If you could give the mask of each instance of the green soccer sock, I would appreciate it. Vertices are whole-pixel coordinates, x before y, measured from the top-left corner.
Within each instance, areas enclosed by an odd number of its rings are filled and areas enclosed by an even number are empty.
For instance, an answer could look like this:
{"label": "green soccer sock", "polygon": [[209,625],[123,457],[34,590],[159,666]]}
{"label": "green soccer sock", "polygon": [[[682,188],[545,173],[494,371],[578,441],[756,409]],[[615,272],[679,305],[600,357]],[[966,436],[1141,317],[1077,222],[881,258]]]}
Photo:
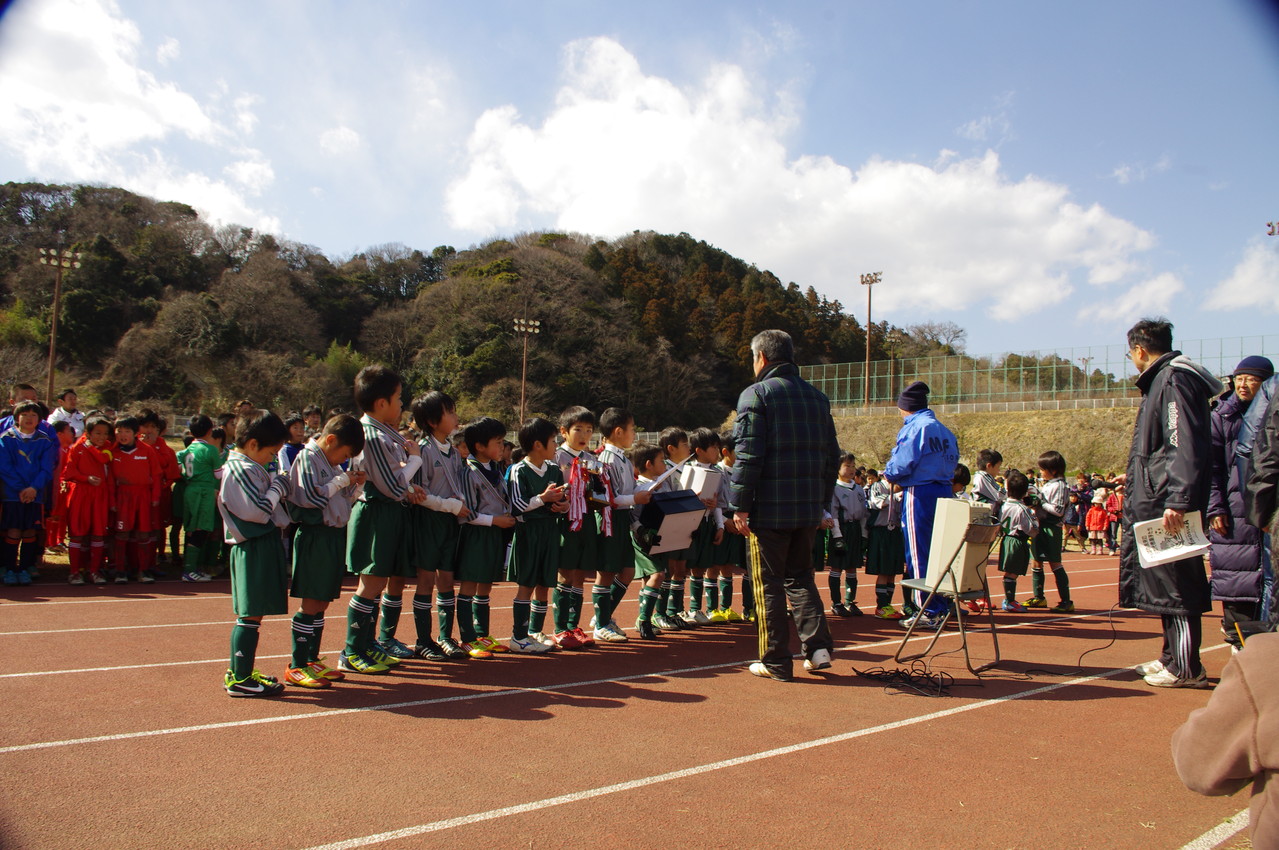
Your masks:
{"label": "green soccer sock", "polygon": [[694,575],[689,581],[690,611],[702,611],[704,592],[704,584],[703,579]]}
{"label": "green soccer sock", "polygon": [[473,597],[465,594],[458,594],[456,598],[456,614],[459,636],[462,643],[467,644],[474,643],[477,637],[475,627],[473,613]]}
{"label": "green soccer sock", "polygon": [[513,615],[512,638],[516,640],[528,640],[531,605],[529,600],[522,600],[517,598],[513,602]]}
{"label": "green soccer sock", "polygon": [[624,599],[630,585],[626,582],[624,582],[619,575],[612,580],[611,587],[610,617],[614,616],[617,608]]}
{"label": "green soccer sock", "polygon": [[325,617],[323,613],[314,615],[313,628],[313,635],[309,645],[310,651],[307,661],[312,662],[319,661],[324,628]]}
{"label": "green soccer sock", "polygon": [[566,583],[558,583],[552,591],[551,600],[554,612],[554,629],[557,634],[566,631],[569,627],[570,616],[572,601],[571,586]]}
{"label": "green soccer sock", "polygon": [[381,621],[378,640],[385,641],[392,640],[395,636],[402,609],[402,597],[389,595],[384,593],[381,597]]}
{"label": "green soccer sock", "polygon": [[857,573],[853,570],[846,570],[844,573],[844,581],[845,593],[844,597],[845,605],[851,607],[855,606],[855,602],[858,584]]}
{"label": "green soccer sock", "polygon": [[1016,601],[1017,576],[1013,574],[1005,574],[1003,578],[1003,584],[1005,597],[1005,601],[1012,603]]}
{"label": "green soccer sock", "polygon": [[259,624],[239,617],[232,629],[230,644],[231,655],[230,660],[230,667],[232,678],[238,681],[244,680],[250,676],[254,668],[259,635]]}
{"label": "green soccer sock", "polygon": [[412,601],[413,616],[418,645],[425,645],[425,641],[432,640],[431,636],[433,631],[432,604],[433,598],[431,594],[414,594]]}
{"label": "green soccer sock", "polygon": [[712,612],[720,610],[719,586],[715,580],[703,580],[703,591],[707,601],[707,610]]}
{"label": "green soccer sock", "polygon": [[668,609],[669,603],[669,598],[671,590],[671,583],[669,579],[662,580],[659,590],[659,601],[656,610],[664,615]]}
{"label": "green soccer sock", "polygon": [[1036,599],[1043,599],[1045,591],[1045,578],[1043,568],[1032,568],[1031,574],[1032,582],[1032,596]]}
{"label": "green soccer sock", "polygon": [[684,582],[680,581],[672,581],[669,594],[666,605],[666,614],[669,616],[676,616],[682,613],[684,609]]}
{"label": "green soccer sock", "polygon": [[890,579],[887,583],[876,583],[876,604],[879,609],[891,606],[896,584]]}
{"label": "green soccer sock", "polygon": [[456,595],[449,591],[437,591],[437,617],[439,629],[439,641],[451,639],[456,611]]}
{"label": "green soccer sock", "polygon": [[547,614],[547,604],[536,600],[532,600],[530,606],[530,614],[528,628],[529,633],[543,633]]}
{"label": "green soccer sock", "polygon": [[840,595],[841,573],[838,569],[832,567],[828,572],[828,587],[832,604],[838,604],[840,601]]}
{"label": "green soccer sock", "polygon": [[641,589],[639,599],[639,621],[651,623],[653,615],[660,597],[660,594],[658,590],[646,586]]}
{"label": "green soccer sock", "polygon": [[571,603],[569,609],[568,627],[570,630],[578,628],[584,604],[584,590],[580,587],[570,587],[570,595]]}
{"label": "green soccer sock", "polygon": [[719,600],[722,608],[726,610],[731,609],[733,600],[733,582],[731,577],[726,578],[722,577],[718,581]]}
{"label": "green soccer sock", "polygon": [[376,605],[373,600],[353,595],[349,602],[347,612],[347,637],[345,651],[347,655],[361,654],[365,651],[366,647],[363,641],[366,621],[371,617]]}
{"label": "green soccer sock", "polygon": [[602,628],[608,625],[612,608],[612,598],[611,585],[594,584],[592,590],[592,600],[595,616],[596,628]]}
{"label": "green soccer sock", "polygon": [[473,619],[475,631],[478,636],[490,636],[490,597],[486,595],[482,596],[477,595],[473,597]]}
{"label": "green soccer sock", "polygon": [[314,653],[313,646],[315,635],[315,616],[299,612],[292,619],[292,653],[290,667],[299,668],[304,666],[310,662]]}
{"label": "green soccer sock", "polygon": [[1061,602],[1065,603],[1070,601],[1069,579],[1063,565],[1054,565],[1052,570],[1056,586]]}

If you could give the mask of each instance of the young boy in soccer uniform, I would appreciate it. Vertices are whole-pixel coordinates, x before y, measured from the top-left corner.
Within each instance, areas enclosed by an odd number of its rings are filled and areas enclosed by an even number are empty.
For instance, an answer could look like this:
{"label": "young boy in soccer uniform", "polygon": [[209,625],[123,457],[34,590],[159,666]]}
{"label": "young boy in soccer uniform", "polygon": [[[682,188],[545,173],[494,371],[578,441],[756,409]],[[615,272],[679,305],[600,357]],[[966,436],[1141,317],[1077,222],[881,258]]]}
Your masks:
{"label": "young boy in soccer uniform", "polygon": [[[728,503],[720,504],[721,488],[717,485],[715,492],[702,501],[707,506],[702,519],[694,533],[689,547],[688,560],[691,576],[690,610],[698,624],[724,623],[728,620],[719,610],[718,574],[714,557],[715,548],[721,544],[725,533],[723,509]],[[713,471],[721,456],[719,434],[708,428],[698,428],[689,435],[689,444],[693,455],[690,465]],[[704,600],[707,612],[702,610]]]}
{"label": "young boy in soccer uniform", "polygon": [[[643,639],[654,639],[658,632],[675,632],[691,628],[678,618],[666,616],[665,606],[670,587],[665,553],[653,554],[649,551],[654,532],[641,526],[638,514],[634,514],[631,522],[636,576],[642,579],[644,584],[640,597],[640,614],[637,627]],[[635,445],[627,455],[636,470],[635,495],[644,494],[650,502],[654,493],[663,492],[662,485],[654,486],[654,482],[665,470],[664,454],[658,446],[644,443]],[[646,610],[646,602],[653,610]]]}
{"label": "young boy in soccer uniform", "polygon": [[1003,458],[998,451],[991,449],[984,449],[979,452],[976,463],[977,470],[972,480],[972,493],[974,501],[992,505],[992,515],[999,517],[1001,504],[1007,496],[995,478],[1000,474]]}
{"label": "young boy in soccer uniform", "polygon": [[900,527],[900,515],[901,495],[892,493],[892,485],[878,475],[876,469],[867,471],[868,491],[867,499],[869,524],[866,565],[866,574],[876,576],[876,618],[898,620],[904,616],[892,606],[896,575],[903,574],[905,561],[904,540]]}
{"label": "young boy in soccer uniform", "polygon": [[67,491],[68,554],[71,572],[69,581],[73,584],[85,584],[84,572],[88,573],[88,580],[95,584],[105,584],[106,580],[102,573],[104,545],[114,487],[110,480],[111,452],[109,445],[113,429],[109,420],[95,414],[85,423],[85,433],[70,449],[63,473]]}
{"label": "young boy in soccer uniform", "polygon": [[237,425],[237,442],[224,467],[218,501],[226,540],[230,547],[230,570],[233,606],[237,619],[232,631],[230,666],[224,678],[225,691],[232,697],[272,697],[284,691],[284,685],[254,668],[262,616],[287,613],[289,570],[279,530],[290,523],[281,501],[289,491],[289,481],[266,470],[288,433],[279,417],[267,410],[249,410]]}
{"label": "young boy in soccer uniform", "polygon": [[1034,510],[1041,529],[1033,541],[1032,597],[1024,603],[1026,608],[1048,608],[1044,595],[1044,564],[1049,563],[1061,601],[1050,610],[1057,613],[1072,613],[1075,609],[1070,597],[1068,576],[1062,563],[1063,530],[1062,525],[1068,498],[1068,486],[1065,479],[1066,463],[1064,457],[1056,451],[1047,451],[1039,457],[1038,464],[1045,480],[1039,487],[1039,506]]}
{"label": "young boy in soccer uniform", "polygon": [[[635,427],[633,415],[625,409],[613,407],[605,410],[600,417],[599,424],[603,439],[599,459],[602,468],[601,481],[606,483],[610,504],[598,514],[599,532],[598,559],[600,574],[612,577],[606,618],[602,619],[599,610],[600,586],[607,582],[597,576],[596,629],[594,636],[597,640],[616,641],[615,635],[625,636],[617,625],[614,614],[625,596],[629,584],[639,573],[632,529],[635,507],[647,504],[651,499],[651,494],[637,490],[635,468],[625,452],[634,445]],[[640,594],[640,613],[635,624],[642,640],[657,637],[651,621],[658,597],[659,579],[652,588],[646,583]]]}
{"label": "young boy in soccer uniform", "polygon": [[352,471],[363,471],[367,478],[352,510],[348,528],[346,556],[348,571],[359,576],[357,589],[348,605],[346,646],[338,661],[340,671],[382,675],[401,660],[384,652],[375,642],[379,599],[392,577],[402,580],[415,575],[408,504],[422,502],[422,489],[413,483],[422,462],[421,449],[415,441],[405,439],[396,432],[403,410],[403,379],[386,366],[374,365],[362,368],[355,378],[355,399],[363,413],[360,420],[365,438],[364,450],[351,461]]}
{"label": "young boy in soccer uniform", "polygon": [[[676,618],[692,629],[700,625],[695,617],[685,609],[685,583],[688,572],[687,563],[688,549],[664,552],[668,582],[665,596],[662,601],[664,613],[668,619]],[[682,465],[692,455],[686,432],[678,427],[668,427],[659,434],[659,447],[663,450],[666,470]],[[678,473],[674,473],[654,489],[658,492],[669,492],[678,490]]]}
{"label": "young boy in soccer uniform", "polygon": [[115,583],[127,583],[130,565],[136,570],[137,579],[143,583],[153,582],[150,559],[154,551],[151,539],[153,511],[158,508],[163,475],[158,454],[153,448],[138,440],[139,419],[125,416],[116,423],[111,476],[115,488],[114,549]]}
{"label": "young boy in soccer uniform", "polygon": [[161,579],[166,574],[157,566],[165,551],[165,541],[168,529],[173,523],[173,486],[182,478],[176,452],[165,442],[164,435],[167,425],[166,421],[153,411],[147,411],[139,418],[139,439],[156,453],[160,468],[160,482],[159,503],[152,512],[151,576]]}
{"label": "young boy in soccer uniform", "polygon": [[[379,638],[381,650],[398,658],[411,657],[415,652],[428,660],[455,660],[491,657],[484,649],[466,650],[452,638],[452,626],[457,615],[454,575],[460,531],[459,523],[470,516],[464,498],[465,465],[462,456],[450,442],[458,422],[454,400],[444,392],[432,391],[414,400],[411,407],[413,422],[423,437],[418,445],[422,465],[412,480],[424,495],[419,504],[408,509],[413,531],[411,547],[416,577],[416,591],[413,600],[413,614],[417,637],[415,649],[411,650],[395,639],[395,626],[399,617],[404,577],[392,577],[382,598],[383,623]],[[436,593],[439,639],[433,639],[436,624],[430,616],[432,587]],[[472,611],[465,611],[465,617],[472,618]]]}
{"label": "young boy in soccer uniform", "polygon": [[182,519],[185,534],[184,569],[182,580],[188,582],[207,582],[212,579],[201,567],[206,548],[212,547],[211,536],[218,527],[216,502],[219,484],[218,479],[223,461],[221,449],[210,440],[214,422],[207,415],[199,414],[190,419],[188,428],[193,438],[192,443],[177,455],[184,483],[183,492]]}
{"label": "young boy in soccer uniform", "polygon": [[[513,626],[510,649],[522,653],[543,653],[552,648],[552,643],[532,639],[530,633],[543,633],[548,590],[555,582],[559,566],[562,520],[567,511],[562,471],[553,461],[556,426],[544,418],[534,418],[523,424],[519,432],[520,447],[525,451],[525,459],[511,468],[509,490],[513,512],[517,520],[507,578],[517,584],[517,590],[513,605]],[[540,611],[534,611],[533,604],[540,606]]]}
{"label": "young boy in soccer uniform", "polygon": [[[833,532],[839,532],[832,538],[840,543],[833,545],[830,557],[828,583],[832,603],[831,610],[834,615],[842,617],[862,616],[861,609],[856,605],[857,571],[862,566],[863,550],[862,523],[866,516],[866,504],[865,493],[855,480],[856,470],[856,458],[852,453],[844,452],[841,456],[838,476],[832,499]],[[841,572],[844,582],[842,603],[840,596],[840,584]]]}
{"label": "young boy in soccer uniform", "polygon": [[508,647],[492,638],[490,624],[490,593],[492,584],[503,579],[507,546],[516,521],[511,512],[505,481],[496,458],[502,457],[506,427],[494,418],[485,417],[469,423],[463,431],[467,454],[463,484],[468,513],[461,528],[458,550],[456,577],[460,583],[457,608],[459,633],[465,650],[474,657],[483,657],[476,650],[489,654],[508,652]]}
{"label": "young boy in soccer uniform", "polygon": [[62,420],[51,423],[59,448],[50,491],[51,503],[45,519],[45,540],[46,550],[52,552],[65,552],[66,526],[66,491],[63,475],[69,451],[78,436],[69,421]]}
{"label": "young boy in soccer uniform", "polygon": [[[589,443],[595,431],[596,416],[586,407],[577,406],[566,409],[560,416],[559,433],[563,442],[555,452],[554,461],[560,468],[566,483],[567,516],[563,526],[559,569],[552,599],[554,614],[554,640],[559,649],[572,650],[594,646],[596,641],[579,627],[584,598],[584,577],[586,572],[596,572],[593,600],[596,614],[595,621],[607,627],[608,620],[600,620],[601,612],[607,609],[613,575],[600,570],[598,555],[599,532],[591,505],[591,474],[585,465],[589,455]],[[601,640],[625,641],[625,634],[614,634],[606,628],[601,630]]]}
{"label": "young boy in soccer uniform", "polygon": [[998,516],[1003,530],[999,560],[999,569],[1003,574],[1004,600],[1001,605],[1002,611],[1016,613],[1023,612],[1027,609],[1016,600],[1017,577],[1026,575],[1031,555],[1031,541],[1039,532],[1039,524],[1032,509],[1024,501],[1028,492],[1029,486],[1026,476],[1017,470],[1012,470],[1007,477],[1007,497],[1000,503]]}
{"label": "young boy in soccer uniform", "polygon": [[[731,432],[720,432],[720,448],[721,458],[715,467],[721,472],[719,500],[724,519],[724,535],[719,545],[715,547],[713,557],[718,577],[720,612],[726,622],[743,622],[753,617],[753,593],[749,573],[745,568],[746,560],[746,539],[738,531],[733,520],[734,512],[731,507],[731,489],[732,467],[736,463]],[[743,612],[739,613],[732,608],[734,575],[736,570],[743,570],[742,587]]]}
{"label": "young boy in soccer uniform", "polygon": [[343,472],[342,465],[364,450],[365,439],[362,424],[351,415],[334,416],[291,460],[288,476],[289,484],[286,507],[295,527],[291,550],[292,572],[290,596],[301,601],[292,621],[292,654],[283,678],[284,683],[311,689],[323,689],[344,678],[342,671],[329,668],[320,657],[325,612],[331,602],[340,596],[346,569],[346,530],[353,503],[365,481],[364,472]]}
{"label": "young boy in soccer uniform", "polygon": [[44,498],[52,479],[55,453],[59,451],[57,443],[38,427],[42,422],[40,405],[33,401],[23,401],[15,406],[12,418],[13,425],[0,435],[0,479],[3,483],[3,502],[0,508],[0,527],[5,532],[0,548],[0,566],[3,570],[3,582],[7,585],[26,585],[30,583],[42,550]]}

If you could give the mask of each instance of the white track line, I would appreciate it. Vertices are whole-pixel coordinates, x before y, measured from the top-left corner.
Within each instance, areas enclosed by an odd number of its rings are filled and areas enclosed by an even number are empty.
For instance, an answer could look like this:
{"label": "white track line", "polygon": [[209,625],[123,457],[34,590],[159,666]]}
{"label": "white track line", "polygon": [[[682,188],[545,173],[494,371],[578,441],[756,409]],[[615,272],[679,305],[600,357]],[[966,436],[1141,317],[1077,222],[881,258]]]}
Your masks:
{"label": "white track line", "polygon": [[989,707],[1099,680],[1130,671],[1128,666],[1093,675],[938,711],[877,726],[811,740],[683,769],[478,813],[312,847],[308,850],[349,850],[522,814],[696,776],[833,744],[842,743],[882,732],[892,731],[970,711]]}
{"label": "white track line", "polygon": [[1250,822],[1250,814],[1248,808],[1229,818],[1219,825],[1183,846],[1180,850],[1210,850],[1248,827]]}

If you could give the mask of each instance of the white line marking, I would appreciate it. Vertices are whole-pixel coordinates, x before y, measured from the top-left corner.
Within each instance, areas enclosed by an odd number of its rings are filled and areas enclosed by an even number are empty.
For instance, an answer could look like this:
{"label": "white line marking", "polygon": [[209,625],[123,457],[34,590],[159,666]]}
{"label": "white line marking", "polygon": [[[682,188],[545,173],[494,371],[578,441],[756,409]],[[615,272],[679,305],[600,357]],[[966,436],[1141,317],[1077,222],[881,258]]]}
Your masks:
{"label": "white line marking", "polygon": [[1224,841],[1240,832],[1248,827],[1250,822],[1250,814],[1247,808],[1224,821],[1224,822],[1183,846],[1180,850],[1211,850]]}
{"label": "white line marking", "polygon": [[1026,691],[959,706],[893,722],[762,751],[746,755],[610,785],[570,793],[521,804],[313,847],[308,850],[348,850],[526,813],[704,774],[815,748],[848,741],[882,732],[891,731],[967,712],[1099,680],[1130,671],[1128,666],[1089,676],[1047,685]]}

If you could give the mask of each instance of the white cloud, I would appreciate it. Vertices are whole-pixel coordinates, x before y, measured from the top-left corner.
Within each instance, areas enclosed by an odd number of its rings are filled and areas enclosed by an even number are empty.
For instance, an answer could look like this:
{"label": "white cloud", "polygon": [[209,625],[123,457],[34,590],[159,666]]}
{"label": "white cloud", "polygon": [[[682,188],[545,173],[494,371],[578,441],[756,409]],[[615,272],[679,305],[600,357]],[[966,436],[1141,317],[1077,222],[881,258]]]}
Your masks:
{"label": "white cloud", "polygon": [[273,182],[275,174],[273,169],[269,162],[261,159],[234,161],[223,170],[232,180],[241,186],[250,194],[256,195]]}
{"label": "white cloud", "polygon": [[1152,166],[1144,163],[1130,164],[1121,164],[1114,169],[1111,175],[1120,185],[1126,185],[1133,182],[1144,182],[1149,176],[1165,173],[1172,168],[1172,157],[1164,153]]}
{"label": "white cloud", "polygon": [[[0,143],[19,158],[35,179],[63,182],[103,182],[165,199],[181,199],[206,212],[214,221],[233,221],[265,229],[279,222],[248,205],[241,190],[162,156],[157,148],[176,139],[190,140],[203,155],[263,160],[256,151],[246,151],[236,134],[245,127],[242,119],[234,126],[222,125],[211,108],[170,81],[163,80],[141,66],[142,38],[137,26],[123,16],[114,0],[45,0],[14,5],[0,30],[0,126],[5,127]],[[170,37],[154,53],[161,65],[178,55],[179,43]]]}
{"label": "white cloud", "polygon": [[1006,92],[995,99],[995,111],[965,123],[956,129],[956,133],[967,140],[985,143],[990,142],[996,149],[1005,142],[1013,138],[1012,125],[1009,115],[1015,96],[1013,92]]}
{"label": "white cloud", "polygon": [[1229,277],[1219,283],[1209,294],[1204,304],[1206,310],[1236,310],[1250,308],[1258,308],[1269,313],[1279,312],[1279,239],[1256,236],[1245,248],[1243,256]]}
{"label": "white cloud", "polygon": [[682,89],[669,81],[644,74],[635,58],[613,39],[597,38],[571,43],[566,50],[565,80],[550,114],[538,126],[525,121],[511,105],[488,109],[476,122],[468,142],[465,172],[446,189],[446,208],[454,226],[483,235],[547,226],[572,231],[616,235],[639,229],[692,233],[724,249],[850,304],[864,299],[857,273],[883,270],[884,282],[874,294],[878,308],[891,311],[924,305],[933,313],[981,304],[998,318],[1018,319],[1065,300],[1078,282],[1121,286],[1140,266],[1138,255],[1154,246],[1151,234],[1099,207],[1072,202],[1068,187],[1032,176],[1015,181],[1002,172],[997,153],[965,159],[944,151],[933,166],[874,158],[854,170],[827,157],[789,155],[782,140],[794,117],[783,105],[771,110],[740,67],[717,65],[696,88]]}
{"label": "white cloud", "polygon": [[181,50],[180,42],[175,37],[167,37],[156,50],[156,58],[160,65],[167,65],[180,56]]}
{"label": "white cloud", "polygon": [[1162,273],[1149,279],[1134,284],[1115,299],[1099,298],[1080,310],[1077,315],[1080,319],[1112,325],[1126,325],[1143,316],[1167,314],[1171,312],[1174,298],[1185,291],[1185,285],[1179,277],[1170,273]]}
{"label": "white cloud", "polygon": [[321,149],[332,155],[344,155],[353,152],[359,148],[361,141],[361,137],[357,132],[346,126],[341,126],[324,131],[320,136],[319,141]]}

